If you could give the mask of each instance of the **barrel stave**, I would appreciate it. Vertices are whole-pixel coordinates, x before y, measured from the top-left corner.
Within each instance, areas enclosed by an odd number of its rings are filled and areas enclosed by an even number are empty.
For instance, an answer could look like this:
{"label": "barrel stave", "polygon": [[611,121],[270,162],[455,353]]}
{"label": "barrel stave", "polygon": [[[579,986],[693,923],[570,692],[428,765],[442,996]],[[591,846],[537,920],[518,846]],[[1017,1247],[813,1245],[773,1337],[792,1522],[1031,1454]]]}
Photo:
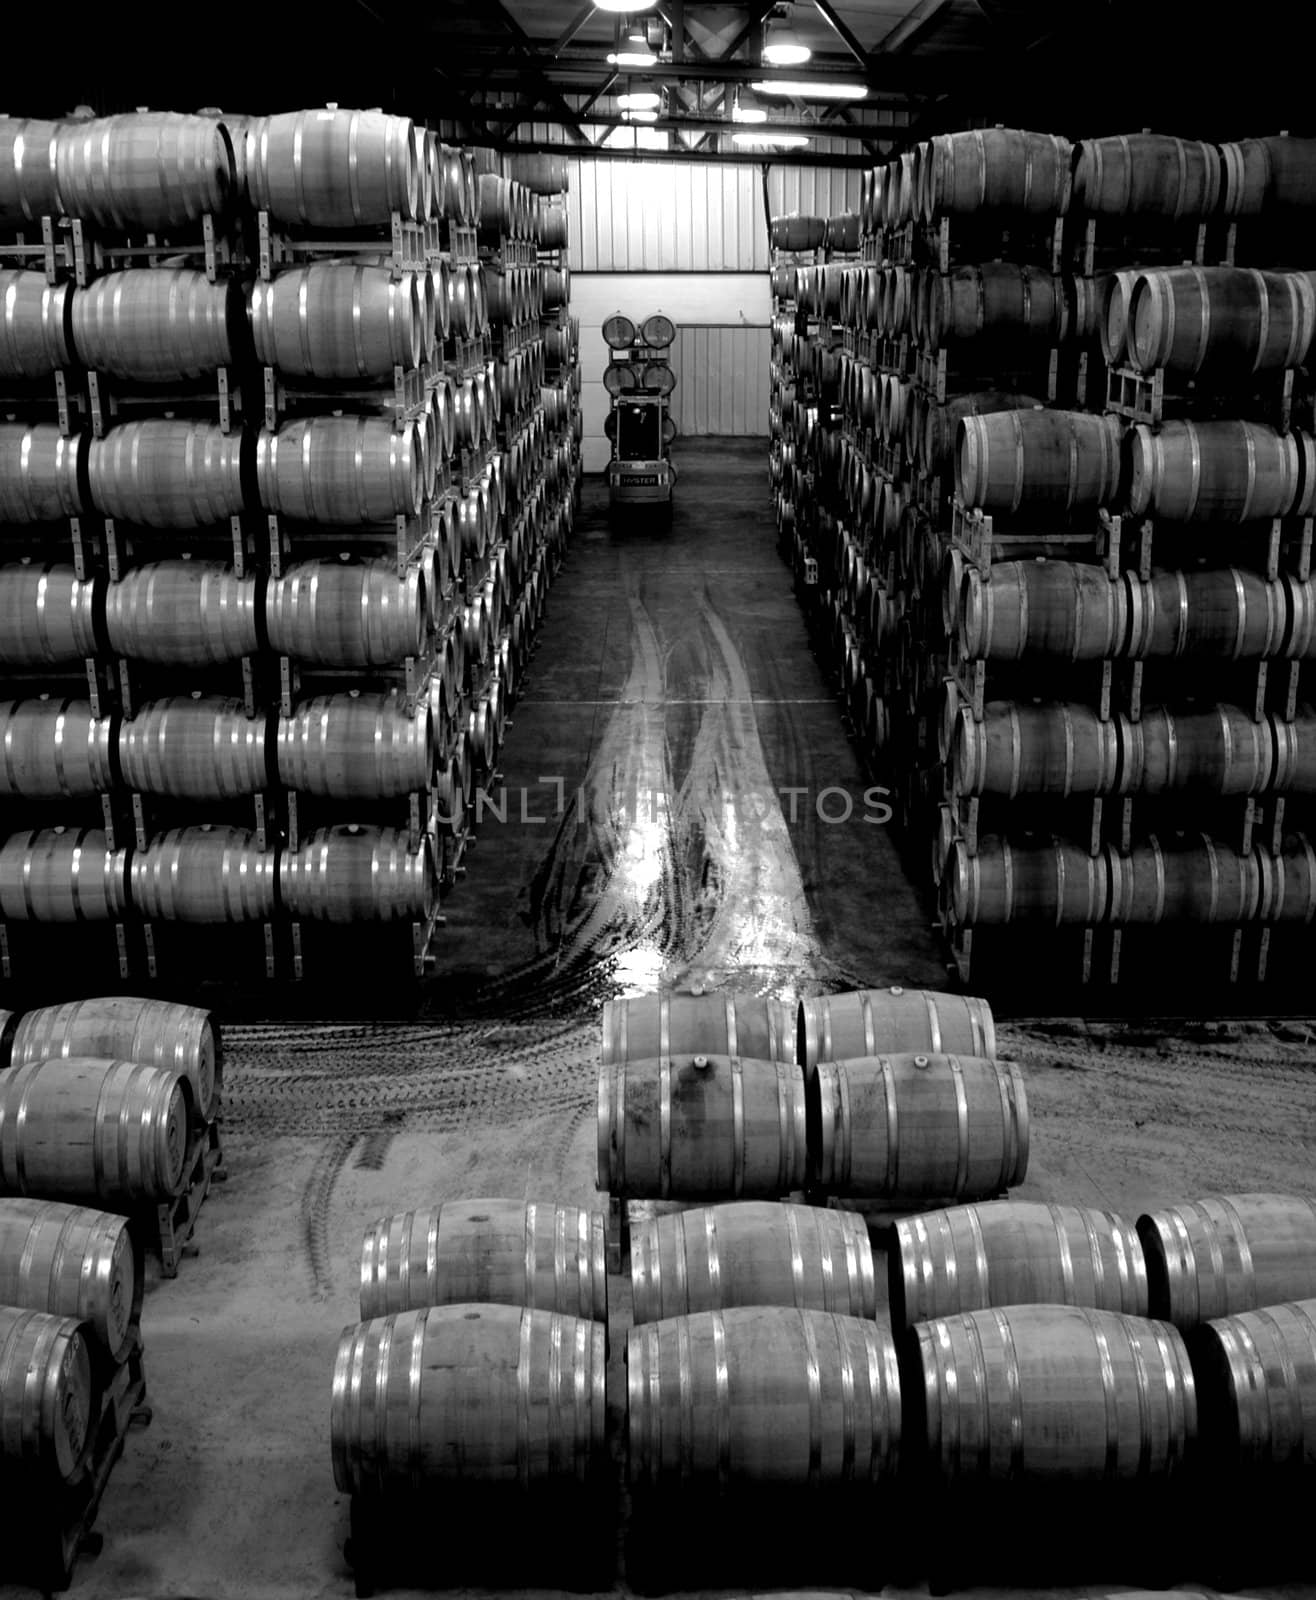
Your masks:
{"label": "barrel stave", "polygon": [[90,1324],[112,1364],[125,1360],[137,1335],[144,1286],[143,1249],[123,1216],[52,1200],[9,1197],[0,1199],[0,1304],[47,1312]]}

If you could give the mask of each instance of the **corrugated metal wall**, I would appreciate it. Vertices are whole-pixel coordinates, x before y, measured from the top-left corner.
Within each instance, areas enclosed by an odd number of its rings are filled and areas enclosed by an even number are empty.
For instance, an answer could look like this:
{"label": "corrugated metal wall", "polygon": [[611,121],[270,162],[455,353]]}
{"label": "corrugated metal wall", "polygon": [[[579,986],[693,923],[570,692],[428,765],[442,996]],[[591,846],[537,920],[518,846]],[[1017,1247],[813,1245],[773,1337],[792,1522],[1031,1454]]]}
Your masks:
{"label": "corrugated metal wall", "polygon": [[768,330],[760,327],[681,327],[670,358],[678,382],[671,401],[671,413],[682,435],[767,435],[768,430],[770,344]]}

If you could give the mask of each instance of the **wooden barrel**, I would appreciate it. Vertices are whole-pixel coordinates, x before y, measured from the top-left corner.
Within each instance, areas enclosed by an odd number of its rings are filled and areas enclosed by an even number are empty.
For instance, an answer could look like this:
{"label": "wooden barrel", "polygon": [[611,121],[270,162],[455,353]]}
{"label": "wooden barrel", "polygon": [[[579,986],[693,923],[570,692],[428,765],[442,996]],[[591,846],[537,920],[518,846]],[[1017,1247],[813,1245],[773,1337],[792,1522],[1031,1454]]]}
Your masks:
{"label": "wooden barrel", "polygon": [[547,196],[565,195],[569,190],[569,170],[567,158],[561,155],[512,153],[507,157],[509,173],[536,195]]}
{"label": "wooden barrel", "polygon": [[1284,578],[1272,583],[1256,574],[1236,569],[1157,572],[1146,582],[1129,578],[1131,629],[1128,654],[1139,659],[1162,659],[1176,657],[1234,660],[1257,660],[1277,656],[1285,649],[1287,604],[1292,592]]}
{"label": "wooden barrel", "polygon": [[924,404],[921,444],[923,466],[927,473],[936,474],[952,463],[957,426],[963,417],[971,415],[986,415],[999,411],[1031,408],[1041,404],[1030,396],[1002,391],[979,391],[938,403],[928,400]]}
{"label": "wooden barrel", "polygon": [[794,1063],[701,1053],[600,1063],[597,1116],[598,1188],[618,1196],[641,1198],[775,1198],[800,1188],[804,1180],[806,1145],[804,1083]]}
{"label": "wooden barrel", "polygon": [[427,1306],[472,1303],[519,1306],[607,1323],[606,1231],[604,1214],[581,1207],[496,1198],[449,1200],[425,1210],[404,1212],[383,1218],[365,1230],[361,1256],[360,1307],[362,1320]]}
{"label": "wooden barrel", "polygon": [[242,701],[214,695],[196,697],[181,695],[142,704],[133,718],[121,722],[118,737],[118,758],[124,784],[138,792],[185,799],[218,801],[260,792],[272,786],[272,765],[267,754],[271,730],[268,712],[250,718]]}
{"label": "wooden barrel", "polygon": [[1124,855],[1108,846],[1106,856],[1110,882],[1109,921],[1118,926],[1159,924],[1163,922],[1236,925],[1253,920],[1259,903],[1260,881],[1255,855],[1243,855],[1203,834],[1166,849],[1154,835]]}
{"label": "wooden barrel", "polygon": [[278,849],[260,850],[255,831],[229,826],[198,825],[170,829],[149,839],[146,849],[133,853],[130,874],[132,908],[145,919],[200,924],[219,924],[271,920],[278,906],[276,882]]}
{"label": "wooden barrel", "polygon": [[425,634],[426,601],[420,569],[413,567],[399,580],[394,561],[377,559],[348,565],[316,560],[293,563],[269,585],[267,605],[268,640],[273,651],[320,665],[350,667],[392,664],[422,653]]}
{"label": "wooden barrel", "polygon": [[325,227],[351,227],[389,223],[393,211],[410,220],[418,215],[421,190],[411,120],[376,110],[342,110],[332,107],[283,113],[256,120],[248,142],[248,187],[254,208],[267,211],[279,222]]}
{"label": "wooden barrel", "polygon": [[105,603],[106,628],[110,649],[118,655],[165,664],[196,666],[235,660],[255,653],[263,642],[266,590],[264,573],[238,577],[231,568],[213,562],[168,560],[135,566],[108,587]]}
{"label": "wooden barrel", "polygon": [[603,378],[604,387],[610,395],[615,396],[636,392],[640,387],[640,368],[628,361],[612,361],[605,367]]}
{"label": "wooden barrel", "polygon": [[1276,1472],[1310,1474],[1313,1432],[1316,1428],[1316,1297],[1309,1297],[1209,1321],[1190,1342],[1200,1415],[1201,1440],[1207,1471],[1266,1475],[1267,1483]]}
{"label": "wooden barrel", "polygon": [[18,1066],[0,1076],[0,1191],[11,1194],[100,1201],[113,1206],[171,1199],[182,1187],[192,1100],[190,1082],[176,1073],[137,1062],[106,1058],[62,1057]]}
{"label": "wooden barrel", "polygon": [[91,504],[102,514],[153,528],[187,529],[221,523],[245,509],[243,473],[246,435],[241,431],[225,434],[217,424],[165,419],[118,423],[102,438],[92,439],[87,463]]}
{"label": "wooden barrel", "polygon": [[568,249],[569,244],[569,233],[568,214],[564,206],[542,205],[537,211],[538,242],[540,249],[547,251]]}
{"label": "wooden barrel", "polygon": [[210,1013],[203,1008],[137,997],[109,996],[37,1009],[23,1015],[14,1034],[11,1061],[16,1066],[59,1057],[98,1057],[134,1061],[175,1073],[189,1082],[196,1119],[207,1123],[217,1112],[222,1079],[222,1060],[218,1034]]}
{"label": "wooden barrel", "polygon": [[343,1333],[334,1366],[330,1423],[335,1484],[343,1492],[444,1482],[480,1483],[524,1488],[554,1482],[595,1483],[607,1470],[605,1383],[607,1329],[603,1323],[515,1305],[467,1305],[425,1307],[367,1321]]}
{"label": "wooden barrel", "polygon": [[158,230],[198,223],[204,214],[225,214],[235,198],[236,176],[232,142],[223,124],[210,117],[172,112],[133,112],[59,125],[55,143],[56,176],[61,207],[69,216],[119,231]]}
{"label": "wooden barrel", "polygon": [[1148,1212],[1136,1223],[1147,1260],[1150,1313],[1186,1332],[1205,1322],[1285,1302],[1316,1296],[1316,1200],[1288,1195],[1251,1193],[1210,1197]]}
{"label": "wooden barrel", "polygon": [[1142,272],[1136,279],[1129,308],[1130,354],[1134,366],[1146,372],[1161,368],[1176,372],[1236,377],[1302,365],[1316,331],[1316,272],[1264,272],[1249,268],[1185,267]]}
{"label": "wooden barrel", "polygon": [[1100,567],[1048,560],[998,563],[985,580],[974,567],[965,570],[959,604],[960,639],[965,655],[974,660],[1018,660],[1030,655],[1049,656],[1070,661],[1111,659],[1124,653],[1128,635],[1129,601],[1125,586],[1112,581]]}
{"label": "wooden barrel", "polygon": [[541,269],[541,309],[546,312],[556,310],[568,306],[570,301],[570,268],[566,265]]}
{"label": "wooden barrel", "polygon": [[0,1199],[0,1305],[38,1311],[88,1324],[114,1366],[126,1359],[136,1339],[144,1287],[143,1255],[140,1240],[135,1240],[125,1217],[53,1200],[11,1197]]}
{"label": "wooden barrel", "polygon": [[104,830],[55,828],[18,832],[0,844],[0,919],[49,923],[101,922],[121,919],[128,908],[128,853],[124,850],[110,851]]}
{"label": "wooden barrel", "polygon": [[828,217],[826,227],[826,244],[829,249],[842,252],[855,252],[859,250],[860,230],[860,218],[857,212],[844,212]]}
{"label": "wooden barrel", "polygon": [[1156,216],[1176,219],[1206,219],[1217,209],[1221,187],[1221,157],[1214,144],[1149,133],[1083,140],[1078,144],[1073,169],[1073,209],[1095,215],[1126,216]]}
{"label": "wooden barrel", "polygon": [[428,836],[423,837],[421,848],[412,852],[407,829],[342,823],[313,831],[296,850],[285,850],[279,858],[279,892],[284,910],[290,917],[334,923],[407,921],[428,922],[438,897],[436,871]]}
{"label": "wooden barrel", "polygon": [[1058,280],[1040,268],[998,262],[957,268],[946,274],[929,275],[922,341],[934,352],[949,343],[959,343],[981,337],[1039,340],[1053,343],[1059,331]]}
{"label": "wooden barrel", "polygon": [[792,213],[771,219],[770,231],[774,248],[789,251],[808,251],[817,249],[823,242],[826,229],[825,221],[822,217]]}
{"label": "wooden barrel", "polygon": [[0,1445],[7,1467],[49,1487],[74,1483],[85,1474],[100,1413],[100,1388],[95,1378],[86,1323],[75,1318],[6,1305],[0,1307]]}
{"label": "wooden barrel", "polygon": [[1316,917],[1316,849],[1307,835],[1299,833],[1285,836],[1280,854],[1272,857],[1259,848],[1255,854],[1260,886],[1256,919],[1266,924],[1287,923],[1310,924]]}
{"label": "wooden barrel", "polygon": [[1141,1318],[1079,1306],[1024,1305],[963,1313],[918,1324],[905,1395],[909,1430],[933,1474],[947,1480],[999,1479],[1065,1482],[1163,1478],[1181,1469],[1196,1440],[1197,1424],[1193,1371],[1182,1338],[1174,1329]]}
{"label": "wooden barrel", "polygon": [[1059,320],[1058,335],[1059,342],[1069,344],[1087,344],[1101,339],[1107,296],[1114,273],[1101,271],[1090,276],[1065,276],[1062,281],[1058,301]]}
{"label": "wooden barrel", "polygon": [[1108,365],[1115,366],[1124,364],[1130,358],[1129,343],[1131,328],[1130,317],[1132,294],[1141,274],[1138,268],[1114,271],[1105,284],[1102,299],[1102,311],[1098,327],[1103,355]]}
{"label": "wooden barrel", "polygon": [[109,791],[116,783],[115,760],[118,714],[95,717],[89,701],[43,697],[0,702],[0,799],[86,798]]}
{"label": "wooden barrel", "polygon": [[1140,423],[1129,436],[1128,505],[1136,516],[1150,512],[1168,521],[1207,520],[1234,523],[1305,513],[1316,498],[1316,442],[1306,435],[1280,434],[1265,425],[1236,420],[1210,422],[1166,421],[1154,430]]}
{"label": "wooden barrel", "polygon": [[952,747],[952,780],[956,795],[1100,795],[1115,793],[1120,780],[1120,747],[1116,720],[1102,720],[1094,709],[1078,704],[1029,704],[1013,702],[987,702],[981,722],[974,719],[971,708],[958,708]]}
{"label": "wooden barrel", "polygon": [[627,350],[637,343],[637,334],[635,324],[627,317],[619,312],[607,318],[604,323],[602,330],[605,343],[613,350]]}
{"label": "wooden barrel", "polygon": [[640,371],[640,388],[642,392],[663,395],[671,395],[676,385],[676,378],[670,364],[665,361],[650,361],[645,363]]}
{"label": "wooden barrel", "polygon": [[394,365],[415,369],[422,359],[422,306],[417,278],[409,273],[396,282],[387,267],[356,265],[346,261],[284,267],[270,283],[256,282],[250,286],[249,316],[257,359],[291,376],[339,380],[391,376]]}
{"label": "wooden barrel", "polygon": [[495,173],[481,173],[476,176],[477,192],[477,209],[479,237],[482,243],[495,244],[504,239],[510,240],[520,236],[520,220],[512,182]]}
{"label": "wooden barrel", "polygon": [[980,211],[1013,211],[1039,215],[1063,215],[1068,208],[1072,149],[1067,140],[1056,136],[995,127],[936,136],[930,141],[919,170],[920,214],[928,222],[938,215],[970,214]]}
{"label": "wooden barrel", "polygon": [[955,460],[956,489],[965,507],[1015,512],[1026,504],[1030,511],[1068,511],[1111,504],[1120,485],[1120,433],[1117,418],[1069,411],[1015,410],[962,417],[956,427]]}
{"label": "wooden barrel", "polygon": [[1235,706],[1219,705],[1205,712],[1172,712],[1163,706],[1145,707],[1138,722],[1118,718],[1122,792],[1155,795],[1190,790],[1211,795],[1259,794],[1271,788],[1275,754],[1270,727]]}
{"label": "wooden barrel", "polygon": [[676,327],[672,320],[661,312],[655,312],[645,319],[639,331],[640,339],[643,345],[657,349],[666,349],[676,341]]}
{"label": "wooden barrel", "polygon": [[374,800],[424,791],[433,767],[435,732],[429,707],[422,699],[413,714],[407,715],[402,696],[394,690],[383,693],[346,692],[312,697],[295,706],[292,716],[278,718],[275,753],[278,781],[287,788],[336,799]]}
{"label": "wooden barrel", "polygon": [[317,416],[284,422],[277,431],[263,430],[257,441],[256,470],[262,508],[300,521],[347,526],[390,521],[398,515],[419,515],[424,495],[419,435],[413,424],[399,430],[384,416]]}
{"label": "wooden barrel", "polygon": [[996,1045],[994,1020],[988,1003],[983,999],[896,986],[886,990],[860,990],[806,999],[799,1003],[796,1020],[796,1057],[808,1074],[820,1062],[926,1051],[936,1055],[948,1051],[956,1055],[994,1057]]}
{"label": "wooden barrel", "polygon": [[794,1061],[794,1041],[791,1013],[785,1003],[773,999],[725,992],[692,994],[669,992],[604,1002],[602,1013],[601,1062],[606,1065],[631,1060],[650,1060],[674,1054],[699,1053],[746,1057],[758,1061]]}
{"label": "wooden barrel", "polygon": [[57,190],[56,163],[56,140],[60,124],[36,119],[3,117],[0,121],[0,227],[24,230],[25,224],[38,223],[43,216],[59,216],[63,210]]}
{"label": "wooden barrel", "polygon": [[1148,1308],[1147,1266],[1135,1226],[1112,1212],[1069,1205],[1003,1200],[928,1212],[896,1221],[894,1247],[887,1252],[891,1325],[897,1334],[922,1322],[995,1307],[1038,1304],[1083,1306],[1145,1318]]}
{"label": "wooden barrel", "polygon": [[962,926],[993,925],[1022,922],[1091,926],[1105,921],[1109,896],[1109,865],[1102,856],[1091,857],[1085,848],[1059,840],[1043,845],[1021,847],[995,837],[982,837],[976,854],[970,854],[963,839],[953,845],[948,876],[950,900],[956,922]]}
{"label": "wooden barrel", "polygon": [[86,435],[64,436],[56,423],[29,424],[0,421],[0,523],[28,523],[56,521],[82,512],[88,451]]}
{"label": "wooden barrel", "polygon": [[32,380],[51,377],[57,369],[72,364],[71,313],[74,295],[71,283],[48,284],[43,272],[21,269],[0,269],[0,376]]}
{"label": "wooden barrel", "polygon": [[872,1319],[876,1312],[876,1295],[873,1262],[866,1223],[857,1213],[822,1208],[750,1200],[651,1218],[633,1228],[631,1242],[632,1317],[635,1325],[737,1306],[782,1306]]}
{"label": "wooden barrel", "polygon": [[1023,1181],[1029,1158],[1029,1117],[1023,1081],[1016,1067],[985,1058],[939,1053],[902,1053],[820,1061],[805,1071],[810,1185],[836,1195],[898,1200],[987,1198]]}
{"label": "wooden barrel", "polygon": [[75,293],[72,303],[72,337],[78,360],[91,369],[135,382],[156,383],[197,378],[246,356],[247,337],[245,299],[239,280],[227,276],[210,283],[202,269],[149,267],[110,273]]}

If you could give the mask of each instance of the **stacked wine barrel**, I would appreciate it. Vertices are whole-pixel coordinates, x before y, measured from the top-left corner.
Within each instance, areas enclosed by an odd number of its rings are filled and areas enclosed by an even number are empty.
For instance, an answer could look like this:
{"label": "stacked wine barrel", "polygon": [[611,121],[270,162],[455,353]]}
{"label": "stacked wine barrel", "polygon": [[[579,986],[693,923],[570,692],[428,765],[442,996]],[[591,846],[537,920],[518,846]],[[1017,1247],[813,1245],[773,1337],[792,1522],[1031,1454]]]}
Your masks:
{"label": "stacked wine barrel", "polygon": [[[391,923],[405,945],[399,965],[418,975],[433,964],[441,887],[450,887],[477,816],[476,785],[492,781],[505,719],[570,523],[579,463],[570,442],[579,401],[547,382],[540,313],[550,276],[536,260],[541,208],[529,185],[496,175],[406,117],[331,108],[251,118],[150,113],[64,124],[0,123],[0,227],[36,243],[34,262],[6,272],[0,391],[28,404],[26,420],[0,425],[0,519],[30,527],[31,553],[0,568],[0,720],[9,757],[0,772],[0,924],[6,973],[49,963],[42,928],[97,923],[120,974],[196,967],[204,929],[223,928],[225,967],[235,965],[235,925],[251,926],[253,971],[301,977],[309,943],[325,954],[361,940],[340,926]],[[30,154],[50,147],[50,175]]]}

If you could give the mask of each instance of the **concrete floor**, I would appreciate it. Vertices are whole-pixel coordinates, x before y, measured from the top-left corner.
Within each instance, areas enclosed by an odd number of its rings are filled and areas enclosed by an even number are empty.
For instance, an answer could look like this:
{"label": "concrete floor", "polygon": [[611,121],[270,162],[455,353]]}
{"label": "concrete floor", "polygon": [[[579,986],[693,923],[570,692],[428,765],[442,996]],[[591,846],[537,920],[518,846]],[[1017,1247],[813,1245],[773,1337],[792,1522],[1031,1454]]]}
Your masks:
{"label": "concrete floor", "polygon": [[[505,750],[509,821],[488,821],[445,930],[452,965],[426,992],[421,1021],[236,1022],[228,1029],[224,1132],[229,1180],[210,1195],[177,1280],[150,1285],[142,1318],[153,1424],[131,1436],[101,1508],[102,1553],[79,1564],[72,1593],[89,1597],[203,1596],[226,1600],[352,1595],[346,1500],[334,1490],[328,1440],[330,1375],[340,1330],[355,1319],[361,1229],[381,1213],[481,1193],[593,1201],[598,1003],[610,993],[677,981],[740,985],[786,995],[808,987],[945,982],[927,911],[904,878],[888,830],[859,821],[830,826],[801,804],[794,824],[769,796],[781,786],[847,789],[862,815],[863,779],[806,640],[769,520],[761,441],[685,443],[674,530],[608,529],[594,484]],[[1308,1029],[1249,1021],[1173,1032],[1060,1022],[1001,1026],[1001,1052],[1021,1064],[1032,1111],[1032,1163],[1020,1196],[1097,1204],[1134,1215],[1153,1203],[1235,1188],[1316,1193],[1316,1059]],[[1143,1580],[1095,1538],[1087,1595]],[[389,1011],[389,996],[322,997],[334,1011]],[[1190,1535],[1174,1583],[1200,1582]],[[569,809],[553,817],[559,776]]]}

